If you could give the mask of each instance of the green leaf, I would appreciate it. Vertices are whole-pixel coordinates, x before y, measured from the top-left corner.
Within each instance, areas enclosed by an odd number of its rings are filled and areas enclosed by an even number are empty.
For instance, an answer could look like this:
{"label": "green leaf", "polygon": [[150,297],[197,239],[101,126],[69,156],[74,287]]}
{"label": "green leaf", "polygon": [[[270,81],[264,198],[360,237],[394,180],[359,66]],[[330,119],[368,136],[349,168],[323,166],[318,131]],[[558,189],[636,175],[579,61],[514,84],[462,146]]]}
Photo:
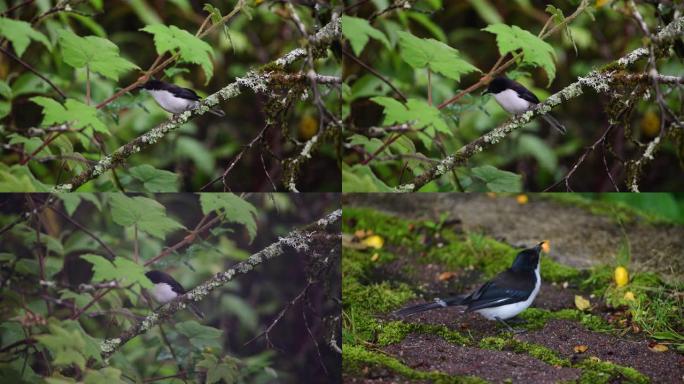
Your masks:
{"label": "green leaf", "polygon": [[80,68],[87,67],[92,71],[114,80],[118,80],[119,75],[140,67],[119,56],[119,50],[117,46],[109,40],[95,36],[91,36],[81,37],[68,30],[61,30],[59,40],[62,50],[62,54],[65,62],[75,68]]}
{"label": "green leaf", "polygon": [[169,26],[160,24],[144,26],[141,30],[154,35],[154,41],[157,52],[160,55],[166,52],[174,53],[178,52],[180,56],[180,61],[198,64],[202,67],[206,77],[205,84],[208,83],[213,75],[213,65],[211,58],[213,51],[210,45],[199,38],[188,32],[173,25]]}
{"label": "green leaf", "polygon": [[526,154],[535,157],[541,168],[552,174],[556,171],[558,160],[556,155],[550,147],[542,140],[538,137],[534,135],[522,134],[519,139],[519,150],[521,154]]}
{"label": "green leaf", "polygon": [[[14,145],[19,144],[23,145],[24,152],[28,153],[32,153],[36,150],[43,145],[43,141],[39,138],[35,137],[25,137],[15,133],[13,133],[8,135],[9,140],[9,144]],[[46,145],[37,155],[51,155],[52,153]]]}
{"label": "green leaf", "polygon": [[25,339],[24,329],[20,323],[16,321],[6,321],[0,325],[0,329],[2,336],[2,343],[0,345],[5,347],[18,341]]}
{"label": "green leaf", "polygon": [[502,19],[497,10],[489,1],[485,0],[469,0],[469,2],[474,9],[477,13],[486,23],[491,24],[501,23]]}
{"label": "green leaf", "polygon": [[501,170],[489,165],[478,167],[476,167],[471,170],[473,177],[482,180],[485,184],[488,190],[494,192],[520,192],[522,189],[522,178],[521,176],[511,172]]}
{"label": "green leaf", "polygon": [[79,256],[93,265],[94,274],[92,280],[95,281],[108,281],[115,280],[131,284],[138,283],[145,288],[151,288],[154,286],[145,275],[144,267],[130,260],[120,257],[116,257],[113,263],[101,256],[92,254],[87,254]]}
{"label": "green leaf", "polygon": [[9,115],[9,114],[11,110],[11,103],[3,101],[0,101],[0,119],[4,118],[5,116]]}
{"label": "green leaf", "polygon": [[157,169],[152,166],[147,164],[129,168],[130,175],[142,182],[145,189],[150,192],[178,192],[178,188],[179,176],[173,172]]}
{"label": "green leaf", "polygon": [[1,96],[8,100],[11,100],[13,96],[12,94],[12,90],[8,83],[3,80],[0,80],[0,96]]}
{"label": "green leaf", "polygon": [[497,44],[501,55],[521,49],[523,53],[523,62],[534,66],[539,66],[545,70],[550,84],[555,77],[554,48],[543,40],[527,31],[515,26],[510,26],[503,24],[492,24],[483,29],[496,35]]}
{"label": "green leaf", "polygon": [[43,107],[43,120],[41,125],[44,126],[59,124],[69,122],[72,128],[77,129],[84,128],[84,132],[90,137],[94,131],[108,134],[109,132],[105,124],[97,117],[98,111],[95,107],[87,105],[73,99],[67,99],[64,105],[61,104],[53,99],[40,96],[31,98],[31,101]]}
{"label": "green leaf", "polygon": [[49,192],[51,188],[37,180],[35,176],[31,172],[31,168],[17,164],[10,166],[6,164],[0,163],[0,192]]}
{"label": "green leaf", "polygon": [[177,139],[176,144],[175,155],[182,159],[183,158],[190,158],[195,164],[200,171],[210,176],[215,170],[215,160],[210,151],[207,151],[205,146],[194,138],[182,136]]}
{"label": "green leaf", "polygon": [[111,367],[106,367],[101,369],[97,370],[88,369],[85,374],[84,383],[87,384],[108,384],[121,383],[125,383],[127,382],[121,379],[121,370]]}
{"label": "green leaf", "polygon": [[223,215],[225,220],[238,223],[244,225],[248,232],[251,243],[256,235],[256,219],[257,210],[252,204],[231,193],[205,193],[200,195],[200,201],[204,215],[214,211]]}
{"label": "green leaf", "polygon": [[80,194],[76,193],[60,193],[56,195],[62,200],[62,201],[66,211],[69,216],[72,216],[77,208],[81,201]]}
{"label": "green leaf", "polygon": [[50,351],[53,357],[52,364],[57,365],[63,365],[68,366],[74,363],[82,369],[85,369],[86,357],[81,353],[85,347],[85,343],[80,332],[76,331],[68,331],[60,326],[56,320],[52,320],[49,325],[50,334],[33,336],[36,340]]}
{"label": "green leaf", "polygon": [[355,55],[359,56],[368,42],[369,38],[373,38],[381,42],[389,49],[391,49],[391,45],[383,32],[371,26],[369,22],[364,19],[344,15],[341,20],[342,32],[349,42]]}
{"label": "green leaf", "polygon": [[383,145],[383,141],[377,138],[370,138],[362,135],[356,134],[352,134],[348,139],[347,144],[351,146],[359,145],[363,147],[365,151],[369,153],[373,153],[377,150]]}
{"label": "green leaf", "polygon": [[222,378],[225,383],[233,383],[238,382],[238,374],[239,372],[237,364],[238,360],[229,356],[225,356],[219,361],[216,356],[208,353],[203,353],[204,359],[195,364],[197,368],[202,368],[206,373],[206,384],[211,384],[218,383]]}
{"label": "green leaf", "polygon": [[177,331],[187,337],[192,345],[198,349],[202,350],[207,347],[211,347],[218,351],[222,350],[223,331],[219,329],[199,324],[196,320],[184,321],[186,322],[177,323],[175,327]]}
{"label": "green leaf", "polygon": [[428,68],[434,72],[455,80],[459,80],[461,75],[472,72],[480,72],[480,70],[466,61],[460,58],[459,51],[441,42],[434,39],[422,39],[406,32],[398,31],[399,39],[400,53],[403,60],[414,68]]}
{"label": "green leaf", "polygon": [[362,165],[358,164],[351,167],[345,164],[342,170],[342,192],[393,192],[394,190],[377,177],[368,165]]}
{"label": "green leaf", "polygon": [[409,98],[405,105],[393,98],[379,96],[370,99],[374,102],[383,106],[385,117],[383,124],[388,125],[406,123],[411,123],[412,127],[416,129],[425,128],[426,133],[433,137],[436,130],[452,136],[452,134],[446,123],[442,118],[441,113],[437,108],[420,99]]}
{"label": "green leaf", "polygon": [[112,218],[116,223],[125,227],[136,225],[138,229],[160,239],[164,239],[167,234],[178,229],[184,229],[185,226],[166,216],[165,207],[156,201],[142,196],[131,197],[121,194],[112,194],[110,201],[110,206],[112,210]]}
{"label": "green leaf", "polygon": [[32,28],[30,23],[23,21],[0,17],[0,35],[8,39],[12,44],[17,56],[21,57],[30,43],[30,40],[39,41],[50,50],[51,46],[50,42],[46,36],[40,32]]}

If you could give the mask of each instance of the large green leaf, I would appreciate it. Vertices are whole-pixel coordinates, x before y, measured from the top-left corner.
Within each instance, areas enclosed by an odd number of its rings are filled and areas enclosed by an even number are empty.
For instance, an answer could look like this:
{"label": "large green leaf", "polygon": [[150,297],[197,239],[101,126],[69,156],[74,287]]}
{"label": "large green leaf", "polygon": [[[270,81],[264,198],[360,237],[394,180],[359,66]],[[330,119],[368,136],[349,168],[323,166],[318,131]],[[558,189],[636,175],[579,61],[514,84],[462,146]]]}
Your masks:
{"label": "large green leaf", "polygon": [[398,31],[402,59],[414,68],[428,68],[434,72],[439,73],[451,79],[459,80],[461,75],[472,72],[479,72],[480,70],[460,57],[459,51],[435,39],[422,39],[406,32]]}
{"label": "large green leaf", "polygon": [[256,234],[256,219],[257,210],[252,204],[232,193],[205,193],[200,195],[200,201],[204,215],[212,212],[216,212],[224,217],[224,219],[230,222],[235,222],[244,225],[248,232],[251,242]]}
{"label": "large green leaf", "polygon": [[113,194],[110,199],[110,206],[112,210],[112,218],[116,223],[125,227],[136,225],[138,229],[160,239],[164,239],[167,234],[175,230],[185,228],[184,226],[166,215],[165,207],[156,201],[142,196],[131,197],[121,194]]}
{"label": "large green leaf", "polygon": [[56,365],[67,366],[75,364],[83,370],[85,367],[86,359],[83,353],[85,347],[85,343],[80,332],[75,330],[69,331],[61,327],[58,321],[54,320],[49,323],[50,334],[33,336],[37,341],[48,349],[53,357],[52,364]]}
{"label": "large green leaf", "polygon": [[179,176],[173,172],[157,169],[147,163],[142,165],[129,168],[130,175],[142,182],[145,189],[150,192],[177,192],[178,188]]}
{"label": "large green leaf", "polygon": [[21,57],[32,40],[41,42],[44,45],[51,50],[51,46],[50,42],[46,36],[33,28],[30,23],[24,21],[16,20],[0,17],[0,35],[8,39],[12,44],[17,55],[17,56]]}
{"label": "large green leaf", "polygon": [[494,192],[520,192],[522,189],[522,177],[519,175],[511,172],[500,170],[495,167],[488,165],[477,167],[471,169],[473,177],[479,179],[484,182],[488,190]]}
{"label": "large green leaf", "polygon": [[393,192],[394,190],[388,186],[374,174],[373,170],[367,165],[360,165],[358,164],[351,167],[345,164],[342,170],[342,192]]}
{"label": "large green leaf", "polygon": [[178,52],[182,61],[200,65],[205,73],[206,83],[210,80],[213,74],[213,64],[211,60],[211,56],[213,51],[211,46],[199,38],[188,32],[173,25],[169,26],[160,24],[144,26],[141,30],[154,35],[155,46],[158,54],[162,54],[166,52]]}
{"label": "large green leaf", "polygon": [[79,129],[83,128],[85,133],[88,137],[92,136],[94,130],[95,131],[108,134],[109,132],[106,126],[98,117],[98,111],[95,107],[87,105],[73,99],[67,99],[64,105],[50,98],[37,96],[30,99],[35,103],[43,107],[43,120],[41,125],[45,126],[59,124],[67,122],[75,129]]}
{"label": "large green leaf", "polygon": [[92,254],[87,254],[79,256],[92,264],[94,273],[92,281],[105,281],[116,280],[129,284],[138,283],[145,288],[152,288],[153,286],[150,280],[145,276],[145,272],[143,266],[122,257],[116,257],[113,263],[101,256]]}
{"label": "large green leaf", "polygon": [[538,137],[534,135],[522,134],[519,139],[519,150],[521,154],[526,154],[535,157],[540,166],[549,173],[553,174],[557,168],[558,159],[556,155],[549,145]]}
{"label": "large green leaf", "polygon": [[492,24],[483,29],[496,35],[497,44],[501,55],[516,51],[521,49],[523,53],[523,62],[535,66],[542,67],[546,72],[550,84],[555,77],[554,50],[552,46],[533,34],[516,26],[510,26],[503,24]]}
{"label": "large green leaf", "polygon": [[369,22],[364,19],[344,15],[341,20],[342,32],[349,42],[355,55],[360,55],[370,38],[373,38],[381,42],[390,50],[391,45],[383,32],[371,26]]}
{"label": "large green leaf", "polygon": [[175,327],[177,331],[187,337],[192,345],[198,349],[202,350],[207,347],[211,347],[218,351],[222,350],[223,331],[217,328],[201,325],[197,321],[192,320],[188,321],[177,323]]}
{"label": "large green leaf", "polygon": [[82,68],[87,67],[92,71],[114,80],[118,80],[120,75],[133,69],[139,68],[138,66],[119,56],[119,50],[117,46],[109,40],[95,36],[91,36],[81,37],[68,30],[61,30],[59,40],[62,50],[62,55],[65,62],[75,68]]}
{"label": "large green leaf", "polygon": [[420,99],[409,98],[405,105],[395,99],[382,96],[378,96],[370,99],[374,102],[383,106],[385,117],[383,124],[388,125],[406,123],[411,123],[412,127],[416,129],[425,128],[425,132],[433,138],[435,130],[450,135],[452,134],[446,123],[442,118],[441,113],[437,108]]}

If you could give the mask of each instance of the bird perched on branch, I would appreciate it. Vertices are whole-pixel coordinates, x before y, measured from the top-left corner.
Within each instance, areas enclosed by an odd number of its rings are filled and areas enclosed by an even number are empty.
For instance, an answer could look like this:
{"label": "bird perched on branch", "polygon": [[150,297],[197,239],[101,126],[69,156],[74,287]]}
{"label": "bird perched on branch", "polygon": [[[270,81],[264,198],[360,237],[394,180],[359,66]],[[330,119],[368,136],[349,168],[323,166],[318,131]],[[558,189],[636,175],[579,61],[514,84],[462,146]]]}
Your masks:
{"label": "bird perched on branch", "polygon": [[[521,84],[505,77],[497,77],[489,83],[488,87],[484,94],[488,93],[493,94],[495,99],[502,108],[511,114],[520,114],[532,109],[540,102],[536,95]],[[551,114],[547,113],[540,116],[545,120],[562,134],[566,134],[566,128],[556,119]]]}
{"label": "bird perched on branch", "polygon": [[[174,114],[182,113],[182,112],[196,108],[198,106],[201,99],[194,90],[188,88],[184,88],[158,80],[152,79],[143,84],[140,88],[148,91],[159,105],[165,110]],[[213,107],[209,112],[220,117],[226,116],[224,112],[216,107]]]}
{"label": "bird perched on branch", "polygon": [[[147,277],[154,285],[151,293],[155,300],[162,304],[165,304],[172,301],[179,296],[185,294],[187,291],[170,275],[158,270],[153,270],[145,273]],[[188,304],[188,309],[200,319],[204,319],[204,315],[193,301]]]}
{"label": "bird perched on branch", "polygon": [[478,290],[468,295],[462,295],[444,299],[436,298],[434,302],[415,305],[403,308],[394,313],[399,316],[407,316],[435,309],[453,306],[466,306],[466,312],[476,312],[490,320],[495,320],[503,324],[511,331],[518,332],[512,328],[504,321],[517,315],[529,307],[537,295],[541,287],[540,268],[540,254],[544,241],[535,247],[523,250],[517,255],[510,268],[509,268],[481,286]]}

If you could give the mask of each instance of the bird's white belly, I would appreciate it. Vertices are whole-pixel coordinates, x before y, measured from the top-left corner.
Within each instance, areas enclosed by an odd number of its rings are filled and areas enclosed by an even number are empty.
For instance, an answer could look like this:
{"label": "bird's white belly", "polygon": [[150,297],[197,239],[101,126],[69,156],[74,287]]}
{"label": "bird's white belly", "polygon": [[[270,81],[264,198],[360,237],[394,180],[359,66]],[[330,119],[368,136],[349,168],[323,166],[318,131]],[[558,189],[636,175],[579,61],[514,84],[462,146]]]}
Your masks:
{"label": "bird's white belly", "polygon": [[157,283],[152,290],[152,294],[155,300],[163,304],[172,301],[177,295],[173,290],[171,286],[165,283]]}
{"label": "bird's white belly", "polygon": [[486,308],[474,311],[490,320],[496,320],[497,317],[504,320],[514,317],[526,309],[530,306],[540,290],[541,282],[539,270],[539,264],[535,270],[536,280],[535,286],[528,299],[522,302],[514,303],[492,308]]}
{"label": "bird's white belly", "polygon": [[495,100],[505,109],[508,113],[517,114],[524,112],[530,109],[531,103],[523,99],[518,96],[517,92],[511,89],[507,89],[494,95]]}
{"label": "bird's white belly", "polygon": [[199,103],[194,100],[189,100],[176,97],[168,91],[164,90],[150,90],[149,92],[151,93],[155,100],[161,107],[167,111],[175,114],[180,113],[193,108]]}

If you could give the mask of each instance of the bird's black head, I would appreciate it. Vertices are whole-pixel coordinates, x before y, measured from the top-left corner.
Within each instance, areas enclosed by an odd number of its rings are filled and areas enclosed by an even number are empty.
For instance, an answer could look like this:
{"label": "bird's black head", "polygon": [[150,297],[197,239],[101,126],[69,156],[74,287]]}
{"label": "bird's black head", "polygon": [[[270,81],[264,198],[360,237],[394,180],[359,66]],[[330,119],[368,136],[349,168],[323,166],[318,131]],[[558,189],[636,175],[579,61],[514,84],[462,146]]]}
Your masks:
{"label": "bird's black head", "polygon": [[507,89],[511,88],[512,80],[502,76],[501,76],[492,80],[489,84],[487,90],[483,93],[487,94],[488,93],[497,94]]}
{"label": "bird's black head", "polygon": [[145,273],[146,277],[155,284],[162,283],[169,283],[172,281],[176,282],[175,281],[171,276],[163,272],[157,270],[153,270]]}
{"label": "bird's black head", "polygon": [[150,79],[146,83],[139,87],[140,89],[153,90],[162,90],[166,89],[166,85],[167,84],[162,81],[154,79]]}
{"label": "bird's black head", "polygon": [[518,271],[531,271],[535,270],[539,262],[540,254],[544,241],[532,248],[529,248],[522,251],[517,255],[511,267],[511,269]]}

